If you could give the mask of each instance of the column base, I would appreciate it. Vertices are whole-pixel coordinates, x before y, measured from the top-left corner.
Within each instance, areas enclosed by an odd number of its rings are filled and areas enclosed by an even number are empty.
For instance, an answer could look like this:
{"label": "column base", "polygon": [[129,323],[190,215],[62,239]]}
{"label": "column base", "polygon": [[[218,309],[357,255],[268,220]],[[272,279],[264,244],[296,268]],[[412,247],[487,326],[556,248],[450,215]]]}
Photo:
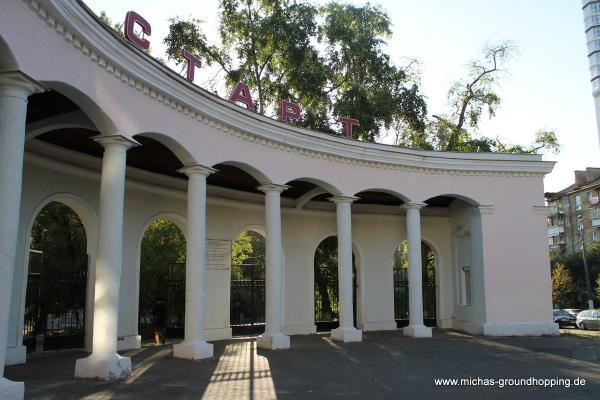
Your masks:
{"label": "column base", "polygon": [[22,345],[18,345],[13,347],[7,347],[6,354],[5,365],[9,365],[26,364],[26,347]]}
{"label": "column base", "polygon": [[404,328],[403,329],[403,335],[406,336],[421,338],[428,338],[432,337],[432,328],[424,326],[425,325],[410,325]]}
{"label": "column base", "polygon": [[353,327],[340,327],[331,331],[331,339],[338,341],[347,342],[362,342],[362,331],[357,329]]}
{"label": "column base", "polygon": [[277,350],[278,349],[290,349],[290,338],[279,331],[278,333],[265,333],[256,338],[257,347],[263,349]]}
{"label": "column base", "polygon": [[119,337],[117,343],[117,351],[129,350],[134,349],[140,349],[141,347],[141,336],[139,335],[132,335],[134,336],[129,336]]}
{"label": "column base", "polygon": [[131,375],[132,369],[130,357],[123,357],[115,353],[113,354],[108,354],[96,355],[92,353],[91,355],[85,358],[76,360],[75,373],[75,378],[98,378],[104,380],[118,380],[123,379]]}
{"label": "column base", "polygon": [[24,382],[14,382],[0,376],[0,398],[4,400],[24,400]]}
{"label": "column base", "polygon": [[192,342],[184,342],[186,341],[180,343],[173,346],[173,354],[174,358],[190,360],[199,360],[213,357],[213,345],[204,341]]}

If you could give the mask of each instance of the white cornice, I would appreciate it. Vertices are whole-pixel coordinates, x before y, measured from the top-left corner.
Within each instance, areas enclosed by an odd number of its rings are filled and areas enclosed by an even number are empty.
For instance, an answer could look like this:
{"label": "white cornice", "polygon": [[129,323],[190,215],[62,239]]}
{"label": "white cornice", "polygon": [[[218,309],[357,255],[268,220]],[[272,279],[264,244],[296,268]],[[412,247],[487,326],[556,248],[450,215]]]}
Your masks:
{"label": "white cornice", "polygon": [[542,161],[542,155],[516,155],[492,153],[460,153],[423,151],[378,144],[359,142],[287,125],[239,107],[192,84],[148,56],[100,24],[87,9],[75,0],[50,0],[44,3],[37,0],[21,0],[29,5],[46,24],[87,57],[125,84],[187,116],[240,139],[281,150],[342,163],[427,174],[506,176],[542,176],[552,171],[554,162]]}

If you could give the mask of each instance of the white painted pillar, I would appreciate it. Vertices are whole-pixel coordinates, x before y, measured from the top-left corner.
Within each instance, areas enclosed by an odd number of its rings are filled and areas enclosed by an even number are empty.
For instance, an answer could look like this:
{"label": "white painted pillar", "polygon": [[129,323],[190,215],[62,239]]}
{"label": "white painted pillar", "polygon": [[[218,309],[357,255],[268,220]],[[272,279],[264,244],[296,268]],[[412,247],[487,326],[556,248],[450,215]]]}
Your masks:
{"label": "white painted pillar", "polygon": [[339,322],[339,327],[331,331],[331,339],[347,342],[358,342],[362,341],[362,331],[354,327],[353,308],[353,279],[352,250],[351,206],[352,203],[359,198],[346,196],[338,196],[328,199],[336,204],[337,224],[338,254]]}
{"label": "white painted pillar", "polygon": [[265,193],[266,249],[266,321],[265,332],[257,338],[257,347],[267,349],[286,349],[290,347],[290,341],[289,336],[284,335],[282,331],[282,253],[280,193],[288,188],[287,186],[270,183],[259,187],[258,189]]}
{"label": "white painted pillar", "polygon": [[403,334],[407,336],[418,337],[432,337],[432,330],[424,325],[423,314],[422,275],[421,236],[420,209],[427,204],[417,203],[407,203],[402,206],[406,211],[408,254],[409,307],[409,325],[403,329]]}
{"label": "white painted pillar", "polygon": [[104,147],[100,190],[98,246],[95,269],[95,296],[94,305],[92,354],[85,358],[76,360],[75,377],[84,378],[98,378],[106,380],[123,379],[131,374],[131,361],[129,357],[122,357],[117,354],[117,336],[119,305],[119,293],[122,264],[123,218],[126,160],[126,150],[139,143],[124,136],[116,134],[98,136],[93,138]]}
{"label": "white painted pillar", "polygon": [[173,346],[173,353],[175,358],[196,360],[213,357],[213,345],[205,342],[204,331],[205,284],[206,242],[206,177],[217,170],[197,164],[193,164],[182,168],[179,172],[185,173],[188,177],[187,214],[186,261],[185,323],[184,341]]}
{"label": "white painted pillar", "polygon": [[24,386],[22,382],[14,382],[4,378],[9,318],[11,306],[12,288],[16,254],[20,207],[26,120],[28,96],[36,92],[44,91],[43,87],[25,75],[19,72],[0,73],[0,398],[10,400],[24,398]]}

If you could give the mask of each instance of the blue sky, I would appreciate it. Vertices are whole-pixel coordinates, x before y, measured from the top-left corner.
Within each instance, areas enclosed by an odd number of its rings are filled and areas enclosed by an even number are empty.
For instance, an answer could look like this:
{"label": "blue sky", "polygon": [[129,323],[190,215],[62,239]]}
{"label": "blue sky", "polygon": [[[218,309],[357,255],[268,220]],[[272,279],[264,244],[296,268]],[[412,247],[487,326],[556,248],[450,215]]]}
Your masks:
{"label": "blue sky", "polygon": [[[383,0],[371,2],[380,5],[388,12],[393,24],[394,35],[388,42],[387,50],[396,64],[404,64],[407,57],[418,59],[420,63],[422,89],[428,100],[429,115],[448,112],[446,94],[451,83],[464,75],[467,62],[479,54],[484,44],[509,40],[516,42],[520,53],[509,65],[510,74],[503,78],[498,93],[503,100],[495,118],[481,122],[480,132],[488,136],[499,137],[508,143],[529,143],[538,129],[555,130],[563,147],[560,155],[547,155],[544,159],[558,161],[553,172],[545,178],[545,191],[557,191],[573,182],[573,170],[591,166],[600,167],[600,151],[590,84],[582,13],[580,0],[419,0]],[[134,10],[144,16],[152,25],[151,47],[154,56],[162,56],[164,47],[161,42],[168,30],[168,18],[178,15],[185,16],[191,15],[206,21],[204,31],[210,39],[217,39],[218,0],[189,1],[183,0],[156,1],[130,0],[85,0],[98,15],[103,9],[115,21],[123,21],[127,11]],[[202,72],[198,71],[199,79],[195,82],[202,85]],[[363,5],[364,1],[345,1]]]}

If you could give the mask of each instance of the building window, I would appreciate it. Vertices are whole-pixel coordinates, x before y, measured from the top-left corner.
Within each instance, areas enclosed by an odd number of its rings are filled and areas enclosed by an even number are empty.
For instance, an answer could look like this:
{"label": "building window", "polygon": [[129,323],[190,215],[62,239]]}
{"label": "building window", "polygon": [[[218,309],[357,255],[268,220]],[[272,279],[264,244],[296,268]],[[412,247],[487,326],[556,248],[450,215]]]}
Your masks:
{"label": "building window", "polygon": [[463,301],[463,305],[471,305],[471,285],[470,266],[463,266],[462,269],[462,283],[463,295],[462,297]]}
{"label": "building window", "polygon": [[565,219],[565,225],[566,227],[570,227],[571,225],[570,217],[568,216],[566,216]]}
{"label": "building window", "polygon": [[580,195],[576,195],[575,198],[575,205],[576,211],[580,211],[582,208],[581,196]]}
{"label": "building window", "polygon": [[569,200],[567,196],[566,195],[563,199],[563,208],[566,210],[570,209],[569,208]]}
{"label": "building window", "polygon": [[589,219],[596,219],[600,218],[600,207],[596,207],[589,210]]}
{"label": "building window", "polygon": [[591,241],[594,241],[600,238],[600,228],[594,228],[590,233]]}

